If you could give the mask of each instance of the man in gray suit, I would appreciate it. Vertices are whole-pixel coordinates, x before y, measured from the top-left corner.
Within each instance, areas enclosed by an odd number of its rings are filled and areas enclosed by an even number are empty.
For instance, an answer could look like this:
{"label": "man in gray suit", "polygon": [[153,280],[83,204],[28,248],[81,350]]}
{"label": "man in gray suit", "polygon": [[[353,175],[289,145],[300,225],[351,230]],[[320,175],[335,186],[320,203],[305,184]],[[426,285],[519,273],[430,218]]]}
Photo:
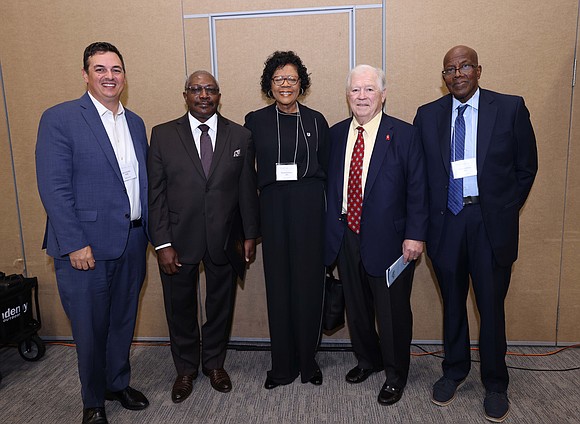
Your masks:
{"label": "man in gray suit", "polygon": [[[237,276],[243,277],[243,270],[255,253],[255,240],[259,234],[258,203],[254,162],[255,156],[249,131],[216,113],[221,96],[218,83],[212,75],[205,71],[196,71],[188,78],[183,95],[189,110],[184,116],[153,128],[148,166],[150,206],[149,232],[158,257],[173,358],[178,373],[172,391],[172,402],[179,403],[186,399],[191,393],[201,359],[203,373],[209,377],[213,389],[228,393],[232,387],[230,377],[223,368],[233,312]],[[197,315],[197,285],[200,262],[203,262],[206,278],[206,320],[201,330],[201,343]],[[239,237],[239,250],[231,248]]]}

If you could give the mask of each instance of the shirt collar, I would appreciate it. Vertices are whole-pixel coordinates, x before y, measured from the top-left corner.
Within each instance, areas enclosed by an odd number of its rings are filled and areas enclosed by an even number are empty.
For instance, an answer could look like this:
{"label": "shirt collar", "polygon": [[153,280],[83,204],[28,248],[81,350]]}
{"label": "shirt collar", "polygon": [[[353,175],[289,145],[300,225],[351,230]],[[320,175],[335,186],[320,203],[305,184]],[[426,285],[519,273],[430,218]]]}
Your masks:
{"label": "shirt collar", "polygon": [[473,95],[466,103],[462,103],[454,97],[451,98],[453,98],[452,107],[452,111],[454,111],[460,106],[464,104],[466,104],[472,107],[473,109],[478,110],[479,101],[480,93],[480,88],[478,87],[476,91]]}
{"label": "shirt collar", "polygon": [[[101,103],[88,91],[87,92],[90,98],[98,112],[99,116],[103,116],[108,112],[112,113],[113,112]],[[117,115],[121,115],[124,114],[124,109],[121,103],[122,102],[119,102],[119,106],[118,108]]]}
{"label": "shirt collar", "polygon": [[351,130],[355,132],[358,132],[357,128],[358,126],[362,126],[365,130],[369,134],[376,129],[378,129],[380,122],[382,118],[382,112],[380,112],[368,122],[364,125],[359,124],[357,120],[353,115],[353,118],[351,124]]}
{"label": "shirt collar", "polygon": [[208,119],[204,122],[200,122],[198,119],[193,116],[192,116],[190,112],[188,112],[188,116],[191,128],[193,129],[197,129],[199,125],[204,124],[208,125],[208,127],[212,130],[217,133],[217,113],[215,113]]}

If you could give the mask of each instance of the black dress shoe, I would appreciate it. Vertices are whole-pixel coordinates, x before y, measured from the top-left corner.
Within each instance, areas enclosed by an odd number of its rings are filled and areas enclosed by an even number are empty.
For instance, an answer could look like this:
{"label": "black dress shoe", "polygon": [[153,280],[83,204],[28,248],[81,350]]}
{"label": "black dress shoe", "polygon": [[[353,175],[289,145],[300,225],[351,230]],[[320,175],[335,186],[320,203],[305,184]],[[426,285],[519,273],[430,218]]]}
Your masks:
{"label": "black dress shoe", "polygon": [[221,368],[210,370],[202,368],[203,373],[210,378],[210,382],[212,387],[219,392],[226,393],[232,390],[232,383],[230,378],[228,374],[225,369]]}
{"label": "black dress shoe", "polygon": [[177,376],[173,386],[172,391],[171,398],[174,403],[179,403],[183,401],[189,397],[192,392],[193,386],[193,381],[197,378],[197,373],[189,375]]}
{"label": "black dress shoe", "polygon": [[149,402],[143,393],[128,386],[121,391],[113,392],[106,390],[105,395],[105,399],[111,401],[115,400],[120,402],[122,406],[126,409],[133,410],[141,410],[146,408],[149,404]]}
{"label": "black dress shoe", "polygon": [[108,424],[108,421],[106,417],[105,408],[103,407],[98,407],[94,408],[85,408],[83,411],[83,417],[82,424]]}
{"label": "black dress shoe", "polygon": [[356,366],[347,373],[345,378],[347,382],[354,384],[360,383],[364,381],[371,375],[379,370],[371,369],[364,369]]}
{"label": "black dress shoe", "polygon": [[391,405],[397,402],[401,399],[403,393],[403,389],[400,389],[392,386],[385,383],[379,393],[378,398],[378,402],[383,405]]}
{"label": "black dress shoe", "polygon": [[279,385],[280,384],[276,383],[268,377],[267,378],[264,385],[264,387],[265,389],[270,390],[275,388],[279,386]]}
{"label": "black dress shoe", "polygon": [[309,382],[313,384],[314,385],[322,385],[323,380],[323,376],[321,371],[319,367],[314,373],[312,377],[310,378]]}

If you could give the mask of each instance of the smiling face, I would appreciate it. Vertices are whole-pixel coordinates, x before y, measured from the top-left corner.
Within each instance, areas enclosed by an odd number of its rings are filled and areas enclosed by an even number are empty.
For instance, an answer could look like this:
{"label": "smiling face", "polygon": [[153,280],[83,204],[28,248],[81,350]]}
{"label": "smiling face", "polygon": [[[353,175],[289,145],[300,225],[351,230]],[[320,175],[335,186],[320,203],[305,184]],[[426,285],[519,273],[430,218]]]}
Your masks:
{"label": "smiling face", "polygon": [[183,95],[191,115],[201,122],[204,122],[216,113],[220,102],[221,96],[217,82],[213,76],[207,72],[203,71],[199,71],[192,74],[189,78],[186,90]]}
{"label": "smiling face", "polygon": [[347,97],[350,108],[359,125],[364,125],[374,118],[382,110],[382,106],[386,98],[386,89],[381,89],[378,76],[372,68],[370,69],[365,69],[355,72],[351,75],[349,87],[347,89]]}
{"label": "smiling face", "polygon": [[482,68],[478,63],[477,53],[471,48],[464,46],[456,46],[445,55],[443,63],[444,69],[451,68],[459,69],[461,66],[467,64],[476,66],[470,68],[465,74],[457,70],[450,74],[444,76],[444,81],[450,93],[458,100],[462,103],[467,102],[477,90]]}
{"label": "smiling face", "polygon": [[[297,84],[292,86],[291,86],[286,79],[282,84],[283,85],[277,86],[272,80],[271,85],[272,96],[273,96],[277,105],[280,110],[289,113],[297,112],[296,102],[300,92],[301,85],[299,79]],[[272,79],[281,76],[299,78],[297,67],[292,64],[288,64],[283,67],[277,69],[273,74]]]}
{"label": "smiling face", "polygon": [[125,72],[121,61],[117,54],[112,52],[98,52],[88,59],[88,71],[82,70],[83,78],[87,84],[87,88],[91,95],[102,104],[111,110],[116,111],[119,103],[119,99],[125,86]]}

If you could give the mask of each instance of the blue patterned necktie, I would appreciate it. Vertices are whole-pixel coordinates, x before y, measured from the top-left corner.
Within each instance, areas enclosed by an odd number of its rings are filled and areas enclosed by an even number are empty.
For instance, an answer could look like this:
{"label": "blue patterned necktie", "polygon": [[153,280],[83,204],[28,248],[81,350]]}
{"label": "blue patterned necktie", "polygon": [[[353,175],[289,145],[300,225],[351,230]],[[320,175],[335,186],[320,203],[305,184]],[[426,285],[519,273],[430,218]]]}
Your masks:
{"label": "blue patterned necktie", "polygon": [[202,124],[198,126],[202,133],[200,137],[200,153],[202,165],[206,178],[209,174],[213,155],[213,148],[210,135],[208,134],[209,126],[205,124]]}
{"label": "blue patterned necktie", "polygon": [[[465,121],[463,115],[467,107],[467,104],[457,107],[458,113],[454,127],[454,142],[451,151],[451,162],[462,160],[464,159],[465,135]],[[447,205],[449,210],[456,216],[463,208],[463,178],[454,179],[452,170],[450,170],[450,176],[448,194],[448,201]]]}

